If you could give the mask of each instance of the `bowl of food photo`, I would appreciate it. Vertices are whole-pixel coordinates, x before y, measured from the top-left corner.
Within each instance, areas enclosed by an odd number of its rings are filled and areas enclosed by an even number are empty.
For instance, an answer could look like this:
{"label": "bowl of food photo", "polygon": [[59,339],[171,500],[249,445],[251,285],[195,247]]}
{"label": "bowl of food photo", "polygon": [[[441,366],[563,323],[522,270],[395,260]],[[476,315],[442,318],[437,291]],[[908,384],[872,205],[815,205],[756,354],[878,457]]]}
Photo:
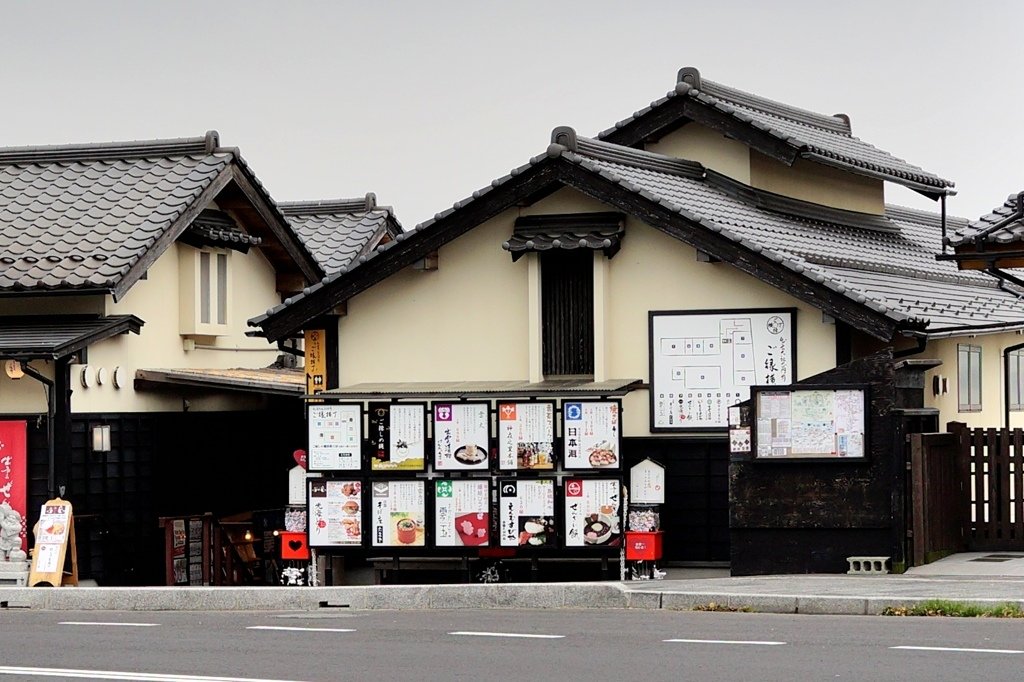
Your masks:
{"label": "bowl of food photo", "polygon": [[462,464],[471,465],[478,464],[485,461],[488,456],[487,449],[473,444],[467,444],[456,449],[453,454],[454,459]]}

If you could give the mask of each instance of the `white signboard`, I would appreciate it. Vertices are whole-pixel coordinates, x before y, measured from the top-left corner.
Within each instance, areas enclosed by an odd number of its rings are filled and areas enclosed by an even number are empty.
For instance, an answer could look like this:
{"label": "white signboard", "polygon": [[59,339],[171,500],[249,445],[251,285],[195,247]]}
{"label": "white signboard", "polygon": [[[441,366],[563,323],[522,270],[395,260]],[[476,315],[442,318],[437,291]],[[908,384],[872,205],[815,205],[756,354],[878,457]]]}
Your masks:
{"label": "white signboard", "polygon": [[557,540],[557,533],[555,517],[555,479],[531,479],[509,480],[499,480],[499,508],[500,546],[511,547],[521,546],[534,548],[555,547]]}
{"label": "white signboard", "polygon": [[289,470],[288,478],[289,482],[289,492],[288,505],[301,506],[306,504],[307,500],[307,479],[317,477],[317,475],[309,473],[301,466],[296,465]]}
{"label": "white signboard", "polygon": [[865,441],[866,425],[865,412],[866,394],[863,389],[795,389],[789,390],[763,390],[758,392],[756,408],[756,454],[758,458],[865,458]]}
{"label": "white signboard", "polygon": [[371,545],[378,547],[421,547],[425,545],[425,480],[400,481],[375,481],[371,483],[371,503],[372,532]]}
{"label": "white signboard", "polygon": [[621,426],[620,419],[620,404],[615,401],[594,401],[590,402],[568,402],[563,404],[563,437],[564,469],[617,469],[621,466],[620,443]]}
{"label": "white signboard", "polygon": [[63,568],[61,561],[64,556],[64,547],[67,542],[71,525],[71,518],[72,508],[70,503],[61,502],[56,504],[49,503],[42,505],[36,535],[32,572],[38,574],[55,573],[59,575]]}
{"label": "white signboard", "polygon": [[791,309],[779,310],[743,310],[716,312],[650,312],[651,396],[651,430],[675,430],[721,428],[728,426],[728,408],[750,398],[750,387],[754,385],[787,385],[795,381],[795,312]]}
{"label": "white signboard", "polygon": [[663,504],[665,500],[665,471],[664,467],[650,459],[646,459],[630,468],[630,503],[643,504]]}
{"label": "white signboard", "polygon": [[362,483],[358,481],[315,479],[309,481],[308,516],[308,542],[310,547],[341,546],[358,546],[362,544]]}
{"label": "white signboard", "polygon": [[503,470],[550,470],[554,468],[554,404],[546,402],[511,402],[498,404],[498,442],[499,468]]}
{"label": "white signboard", "polygon": [[421,403],[409,404],[369,403],[369,438],[371,445],[370,465],[372,471],[423,471],[425,467],[426,425],[426,405]]}
{"label": "white signboard", "polygon": [[489,462],[490,410],[489,403],[457,403],[445,404],[435,403],[433,407],[434,413],[434,468],[439,471],[456,470],[488,470]]}
{"label": "white signboard", "polygon": [[489,545],[490,523],[490,483],[488,479],[463,479],[459,480],[435,480],[435,543],[437,547],[462,546],[476,547]]}
{"label": "white signboard", "polygon": [[361,467],[362,414],[361,404],[312,404],[308,406],[309,432],[308,467],[310,471],[358,471]]}
{"label": "white signboard", "polygon": [[583,546],[619,546],[621,542],[621,483],[619,479],[566,479],[564,483],[565,497],[565,543],[566,547]]}

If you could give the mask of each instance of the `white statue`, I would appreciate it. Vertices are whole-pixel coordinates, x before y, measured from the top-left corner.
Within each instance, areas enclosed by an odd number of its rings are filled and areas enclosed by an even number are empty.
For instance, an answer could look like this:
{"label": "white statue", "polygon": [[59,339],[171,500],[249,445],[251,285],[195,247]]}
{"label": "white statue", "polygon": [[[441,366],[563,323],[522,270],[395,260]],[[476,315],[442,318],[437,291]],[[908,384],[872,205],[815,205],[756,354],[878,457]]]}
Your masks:
{"label": "white statue", "polygon": [[23,528],[22,518],[19,512],[13,509],[6,501],[0,504],[0,561],[25,561],[27,556],[21,548],[22,542],[21,535]]}

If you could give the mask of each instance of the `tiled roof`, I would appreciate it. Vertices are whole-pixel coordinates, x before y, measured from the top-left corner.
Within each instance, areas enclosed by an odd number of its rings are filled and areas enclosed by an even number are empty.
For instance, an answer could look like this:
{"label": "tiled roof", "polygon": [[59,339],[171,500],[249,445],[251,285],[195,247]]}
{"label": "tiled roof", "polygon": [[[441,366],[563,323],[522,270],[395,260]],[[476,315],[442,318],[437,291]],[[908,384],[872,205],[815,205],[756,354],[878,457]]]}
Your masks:
{"label": "tiled roof", "polygon": [[200,245],[222,246],[238,250],[245,251],[251,246],[255,246],[263,243],[261,238],[249,235],[240,229],[229,216],[219,211],[207,209],[201,212],[186,230],[182,236],[183,240],[193,241]]}
{"label": "tiled roof", "polygon": [[380,238],[388,231],[399,232],[401,228],[390,207],[376,205],[375,196],[371,192],[364,198],[332,201],[282,202],[278,205],[291,226],[326,273],[335,273],[375,247]]}
{"label": "tiled roof", "polygon": [[298,396],[304,394],[306,389],[305,372],[299,369],[268,367],[269,368],[199,369],[178,368],[168,369],[140,369],[136,371],[136,380],[139,386],[160,387],[173,387],[187,386],[210,389],[229,390],[264,394]]}
{"label": "tiled roof", "polygon": [[949,233],[948,243],[954,246],[982,242],[1003,244],[1024,241],[1024,192],[1009,195],[1003,204],[977,220]]}
{"label": "tiled roof", "polygon": [[502,244],[502,248],[512,253],[513,262],[524,253],[537,251],[586,249],[591,250],[603,250],[608,257],[612,257],[619,250],[624,232],[624,215],[619,213],[585,213],[577,214],[527,216],[517,218],[512,236]]}
{"label": "tiled roof", "polygon": [[[251,327],[275,326],[279,315],[315,296],[328,300],[331,287],[348,281],[348,273],[374,266],[373,260],[393,248],[401,250],[430,237],[426,233],[448,217],[473,205],[541,164],[565,161],[615,184],[652,205],[677,213],[684,219],[753,252],[765,256],[794,273],[866,307],[901,326],[933,332],[966,326],[1024,325],[1024,303],[1019,292],[981,272],[959,271],[953,263],[934,260],[941,249],[941,221],[935,213],[888,205],[884,216],[873,216],[813,205],[749,188],[694,163],[577,136],[571,128],[556,128],[546,153],[537,156],[373,252],[249,321]],[[955,230],[967,225],[963,218],[947,217],[948,224]],[[275,327],[273,337],[284,331]]]}
{"label": "tiled roof", "polygon": [[0,290],[112,289],[132,266],[232,160],[232,153],[208,152],[205,138],[100,145],[71,145],[64,147],[11,148],[0,150]]}
{"label": "tiled roof", "polygon": [[117,335],[130,332],[138,334],[144,323],[141,319],[131,315],[107,316],[57,315],[0,317],[0,358],[15,358],[25,360],[41,358],[56,359],[67,356],[101,340]]}
{"label": "tiled roof", "polygon": [[598,134],[598,139],[611,139],[617,142],[616,134],[619,130],[656,111],[677,97],[689,98],[760,132],[766,133],[788,145],[800,156],[813,161],[909,186],[920,191],[942,192],[952,187],[953,183],[859,139],[852,135],[849,119],[845,115],[827,116],[781,103],[704,79],[695,68],[688,67],[681,70],[676,88],[662,98]]}

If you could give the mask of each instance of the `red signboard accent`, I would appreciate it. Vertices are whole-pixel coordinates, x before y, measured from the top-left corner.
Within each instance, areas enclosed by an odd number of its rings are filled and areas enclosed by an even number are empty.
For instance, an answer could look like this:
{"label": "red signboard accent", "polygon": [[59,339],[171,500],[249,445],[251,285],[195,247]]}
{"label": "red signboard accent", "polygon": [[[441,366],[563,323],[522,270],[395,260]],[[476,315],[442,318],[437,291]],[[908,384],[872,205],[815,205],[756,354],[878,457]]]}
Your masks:
{"label": "red signboard accent", "polygon": [[583,486],[581,480],[568,480],[565,485],[565,493],[567,497],[580,497],[583,493]]}
{"label": "red signboard accent", "polygon": [[280,532],[281,548],[281,556],[282,560],[309,560],[310,554],[305,532]]}
{"label": "red signboard accent", "polygon": [[20,513],[23,521],[21,536],[22,542],[22,549],[27,551],[26,529],[27,509],[27,421],[0,421],[0,503],[7,502],[12,508]]}

